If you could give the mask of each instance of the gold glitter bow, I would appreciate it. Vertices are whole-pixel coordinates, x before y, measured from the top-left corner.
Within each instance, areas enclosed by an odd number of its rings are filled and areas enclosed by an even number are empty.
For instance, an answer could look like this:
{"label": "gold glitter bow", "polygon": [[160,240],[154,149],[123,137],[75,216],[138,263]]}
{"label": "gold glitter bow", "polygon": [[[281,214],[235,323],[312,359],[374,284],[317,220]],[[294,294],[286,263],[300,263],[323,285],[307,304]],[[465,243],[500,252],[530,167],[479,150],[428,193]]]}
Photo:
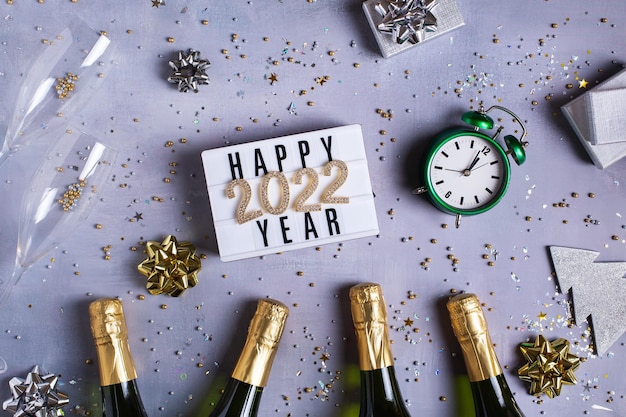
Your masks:
{"label": "gold glitter bow", "polygon": [[580,365],[580,358],[574,355],[569,353],[569,341],[560,337],[550,343],[543,335],[538,335],[535,340],[534,344],[529,342],[520,344],[520,349],[523,355],[528,362],[518,370],[518,376],[522,380],[530,383],[530,394],[533,395],[544,393],[550,398],[560,395],[563,384],[571,385],[575,385],[577,382],[574,372]]}
{"label": "gold glitter bow", "polygon": [[156,295],[164,293],[177,298],[187,289],[196,285],[198,281],[197,275],[201,268],[200,258],[195,254],[196,248],[188,241],[178,242],[174,236],[168,235],[163,242],[150,241],[146,244],[148,257],[138,265],[139,272],[149,278],[146,287],[151,294]]}

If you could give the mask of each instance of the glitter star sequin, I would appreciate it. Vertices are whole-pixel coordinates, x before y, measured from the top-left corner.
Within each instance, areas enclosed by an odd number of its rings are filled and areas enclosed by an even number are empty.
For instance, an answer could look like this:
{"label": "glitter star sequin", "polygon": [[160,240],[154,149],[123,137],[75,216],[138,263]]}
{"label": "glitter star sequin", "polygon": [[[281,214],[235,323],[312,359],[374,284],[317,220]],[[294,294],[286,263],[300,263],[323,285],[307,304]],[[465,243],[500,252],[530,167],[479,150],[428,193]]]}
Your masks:
{"label": "glitter star sequin", "polygon": [[584,79],[583,79],[579,81],[579,88],[587,88],[588,82]]}
{"label": "glitter star sequin", "polygon": [[533,343],[521,343],[520,349],[527,363],[518,370],[518,375],[520,379],[531,384],[529,391],[531,395],[538,395],[544,393],[550,398],[560,395],[563,384],[571,385],[575,385],[577,381],[574,372],[580,365],[580,361],[579,357],[569,353],[569,343],[566,339],[560,338],[550,342],[543,335],[538,335]]}
{"label": "glitter star sequin", "polygon": [[200,85],[209,85],[209,78],[205,71],[210,65],[210,61],[200,58],[200,52],[190,49],[187,52],[183,51],[178,51],[178,60],[168,62],[170,66],[175,72],[167,79],[169,83],[178,84],[178,92],[187,92],[191,90],[197,93]]}
{"label": "glitter star sequin", "polygon": [[58,377],[53,374],[40,375],[40,368],[35,365],[25,379],[14,377],[9,381],[9,385],[12,396],[13,397],[3,402],[3,409],[19,417],[55,417],[64,415],[61,408],[69,403],[69,399],[67,395],[57,390]]}
{"label": "glitter star sequin", "polygon": [[374,9],[384,18],[378,26],[378,30],[383,33],[391,34],[398,44],[403,44],[408,41],[414,44],[424,41],[426,32],[437,32],[437,20],[431,11],[438,5],[437,0],[397,0],[389,3],[386,9],[379,2]]}
{"label": "glitter star sequin", "polygon": [[156,7],[157,8],[162,5],[165,5],[165,1],[163,0],[151,0],[152,4],[152,7]]}
{"label": "glitter star sequin", "polygon": [[178,242],[174,236],[169,235],[162,242],[150,241],[146,244],[148,258],[138,265],[139,272],[149,278],[146,287],[152,295],[165,294],[175,297],[179,296],[190,287],[194,287],[198,282],[197,274],[201,269],[201,260],[196,254],[196,248],[188,241]]}
{"label": "glitter star sequin", "polygon": [[277,82],[278,82],[278,75],[275,73],[271,73],[271,74],[268,78],[270,81],[271,86]]}

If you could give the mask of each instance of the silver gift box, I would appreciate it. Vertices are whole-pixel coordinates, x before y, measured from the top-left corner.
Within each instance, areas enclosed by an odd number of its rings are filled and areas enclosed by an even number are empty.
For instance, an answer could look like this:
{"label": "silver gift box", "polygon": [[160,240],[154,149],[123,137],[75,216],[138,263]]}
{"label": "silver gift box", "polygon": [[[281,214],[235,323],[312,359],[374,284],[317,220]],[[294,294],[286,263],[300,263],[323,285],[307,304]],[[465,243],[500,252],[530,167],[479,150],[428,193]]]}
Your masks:
{"label": "silver gift box", "polygon": [[465,23],[455,0],[438,0],[438,5],[431,11],[437,21],[437,29],[433,32],[425,31],[423,40],[417,43],[406,41],[402,43],[397,43],[393,36],[388,33],[381,32],[378,27],[383,20],[383,16],[375,9],[383,7],[387,11],[388,5],[393,2],[383,0],[366,0],[362,6],[377,43],[384,58],[393,56],[443,35],[463,26]]}
{"label": "silver gift box", "polygon": [[[626,116],[624,112],[624,106],[626,102],[626,68],[615,75],[564,105],[561,109],[594,164],[602,170],[626,156],[626,133],[622,127],[626,121]],[[611,101],[607,108],[606,101]]]}

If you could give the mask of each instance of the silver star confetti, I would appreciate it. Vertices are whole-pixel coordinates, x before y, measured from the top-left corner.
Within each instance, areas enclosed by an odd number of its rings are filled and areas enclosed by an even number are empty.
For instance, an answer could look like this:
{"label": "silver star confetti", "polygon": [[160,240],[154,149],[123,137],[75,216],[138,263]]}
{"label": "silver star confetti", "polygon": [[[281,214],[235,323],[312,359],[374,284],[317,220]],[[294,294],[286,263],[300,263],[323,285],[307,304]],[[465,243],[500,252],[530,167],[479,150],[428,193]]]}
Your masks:
{"label": "silver star confetti", "polygon": [[199,85],[209,85],[209,78],[205,71],[210,65],[210,61],[200,58],[200,52],[189,48],[188,52],[182,51],[178,51],[178,60],[168,62],[170,66],[175,72],[166,80],[171,83],[178,84],[178,88],[179,92],[185,92],[192,90],[197,94]]}
{"label": "silver star confetti", "polygon": [[11,413],[16,417],[52,417],[63,416],[64,414],[61,408],[69,403],[69,399],[67,395],[57,390],[58,377],[54,374],[40,375],[40,370],[39,366],[35,366],[25,379],[14,377],[8,382],[13,397],[3,402],[3,409]]}
{"label": "silver star confetti", "polygon": [[424,40],[426,32],[435,32],[437,29],[437,20],[431,11],[438,5],[437,0],[397,0],[389,3],[386,10],[379,2],[374,9],[383,17],[383,21],[378,25],[378,31],[391,34],[398,44],[403,44],[407,41],[414,44],[418,43]]}
{"label": "silver star confetti", "polygon": [[551,246],[550,251],[558,281],[562,292],[566,294],[571,288],[573,297],[574,317],[577,323],[591,317],[596,349],[599,355],[603,355],[606,351],[626,330],[626,304],[622,295],[626,292],[626,281],[623,277],[626,273],[626,262],[594,262],[600,253],[593,251],[563,247]]}

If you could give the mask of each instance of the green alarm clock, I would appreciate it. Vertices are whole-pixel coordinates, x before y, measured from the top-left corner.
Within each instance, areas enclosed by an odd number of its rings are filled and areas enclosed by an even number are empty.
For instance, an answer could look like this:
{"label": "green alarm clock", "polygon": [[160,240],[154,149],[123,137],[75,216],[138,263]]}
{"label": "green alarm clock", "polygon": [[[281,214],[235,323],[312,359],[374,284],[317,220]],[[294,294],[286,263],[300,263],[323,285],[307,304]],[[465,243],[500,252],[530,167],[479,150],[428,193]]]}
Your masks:
{"label": "green alarm clock", "polygon": [[[432,203],[442,211],[456,216],[456,227],[459,227],[462,216],[475,215],[488,211],[500,202],[507,190],[510,181],[511,167],[508,157],[509,154],[518,166],[526,160],[525,148],[529,143],[522,140],[526,135],[526,129],[521,119],[508,109],[500,106],[493,106],[486,110],[471,111],[463,114],[462,120],[473,127],[451,128],[439,134],[425,153],[422,171],[424,184],[413,191],[413,194],[427,193]],[[519,140],[514,135],[505,135],[504,140],[506,151],[496,140],[503,129],[500,125],[491,137],[482,131],[494,129],[494,121],[487,113],[497,109],[508,114],[522,127],[522,134]]]}

